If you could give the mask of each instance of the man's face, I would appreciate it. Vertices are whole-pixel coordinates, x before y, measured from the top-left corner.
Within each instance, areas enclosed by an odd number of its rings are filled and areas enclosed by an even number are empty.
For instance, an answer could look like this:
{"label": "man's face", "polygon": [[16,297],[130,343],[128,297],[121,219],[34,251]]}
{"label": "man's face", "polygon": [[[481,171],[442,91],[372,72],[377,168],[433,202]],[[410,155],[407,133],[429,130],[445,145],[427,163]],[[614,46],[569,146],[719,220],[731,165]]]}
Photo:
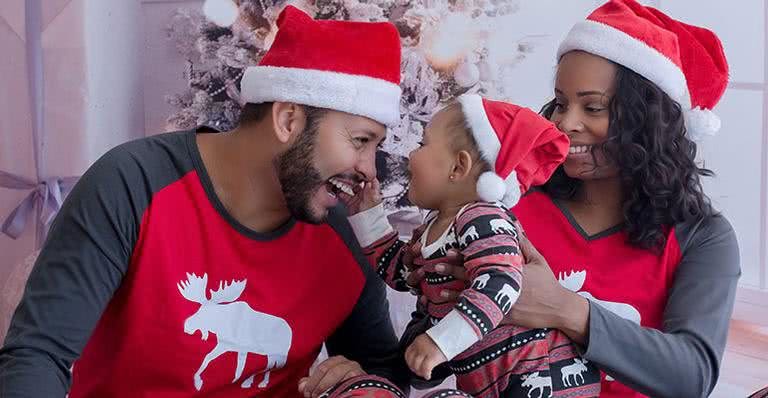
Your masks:
{"label": "man's face", "polygon": [[290,148],[276,159],[275,166],[287,205],[293,216],[300,221],[316,224],[324,222],[330,209],[338,204],[338,197],[341,192],[352,194],[359,186],[362,181],[372,181],[376,177],[375,158],[376,149],[386,136],[386,126],[367,118],[342,112],[328,110],[323,112],[319,116],[310,111],[305,128]]}

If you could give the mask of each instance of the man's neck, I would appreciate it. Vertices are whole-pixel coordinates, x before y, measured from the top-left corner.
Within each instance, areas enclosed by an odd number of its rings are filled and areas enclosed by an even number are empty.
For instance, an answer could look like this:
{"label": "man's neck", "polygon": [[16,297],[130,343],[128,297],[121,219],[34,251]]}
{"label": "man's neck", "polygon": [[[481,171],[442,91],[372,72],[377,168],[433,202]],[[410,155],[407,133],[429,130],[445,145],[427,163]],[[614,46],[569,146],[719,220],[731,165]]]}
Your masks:
{"label": "man's neck", "polygon": [[255,128],[250,130],[237,129],[229,132],[216,134],[201,134],[196,137],[203,162],[218,198],[232,217],[245,226],[257,232],[265,233],[273,231],[285,223],[290,217],[273,164],[274,153],[270,152],[270,145],[264,145],[259,137],[267,136]]}

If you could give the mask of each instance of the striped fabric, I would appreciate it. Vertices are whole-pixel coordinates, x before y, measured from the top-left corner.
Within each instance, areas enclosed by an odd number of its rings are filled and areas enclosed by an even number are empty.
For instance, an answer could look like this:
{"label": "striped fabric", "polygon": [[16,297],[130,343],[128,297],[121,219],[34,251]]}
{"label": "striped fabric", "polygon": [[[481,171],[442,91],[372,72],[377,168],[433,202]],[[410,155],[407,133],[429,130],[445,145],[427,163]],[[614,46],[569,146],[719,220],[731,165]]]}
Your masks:
{"label": "striped fabric", "polygon": [[[472,327],[479,339],[497,327],[518,297],[522,275],[522,257],[519,250],[517,219],[501,204],[478,202],[464,208],[446,234],[435,242],[422,246],[437,248],[430,253],[423,251],[414,261],[414,266],[424,268],[426,275],[418,289],[428,300],[427,310],[434,325],[454,309],[458,310]],[[364,248],[364,252],[374,266],[376,271],[389,286],[400,291],[410,290],[405,281],[409,271],[402,260],[405,249],[420,241],[426,230],[436,218],[433,212],[427,219],[427,224],[415,229],[412,241],[407,244],[399,240],[395,231]],[[434,266],[444,261],[449,249],[459,250],[463,256],[468,277],[471,282],[467,289],[465,282],[437,273]],[[444,289],[463,290],[458,302],[446,300],[439,295]]]}

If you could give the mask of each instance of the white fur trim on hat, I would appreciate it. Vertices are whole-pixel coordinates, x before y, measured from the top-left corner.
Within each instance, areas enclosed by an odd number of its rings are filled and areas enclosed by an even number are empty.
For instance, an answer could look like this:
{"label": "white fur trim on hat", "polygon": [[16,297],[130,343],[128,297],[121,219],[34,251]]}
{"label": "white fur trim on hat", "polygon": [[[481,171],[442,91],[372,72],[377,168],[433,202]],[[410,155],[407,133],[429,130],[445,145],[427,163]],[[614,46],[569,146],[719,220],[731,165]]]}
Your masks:
{"label": "white fur trim on hat", "polygon": [[520,199],[522,195],[520,188],[520,184],[517,178],[516,172],[512,171],[504,182],[506,189],[505,193],[501,201],[504,205],[510,208],[514,206]]}
{"label": "white fur trim on hat", "polygon": [[714,135],[720,128],[720,118],[709,110],[698,108],[691,109],[691,101],[685,76],[680,67],[654,48],[614,27],[595,21],[588,20],[576,23],[558,49],[558,58],[570,51],[580,50],[603,57],[629,68],[657,85],[669,96],[680,104],[684,112],[686,129],[691,139],[697,141],[708,135]]}
{"label": "white fur trim on hat", "polygon": [[236,3],[232,0],[206,0],[203,6],[203,12],[207,19],[222,27],[227,27],[232,25],[238,19],[239,9]]}
{"label": "white fur trim on hat", "polygon": [[681,68],[664,55],[644,42],[633,37],[620,30],[603,23],[588,20],[575,24],[560,46],[557,53],[558,59],[568,52],[575,50],[581,50],[610,60],[629,68],[657,85],[667,94],[685,109],[691,109],[691,104],[686,79]]}
{"label": "white fur trim on hat", "polygon": [[484,160],[488,162],[492,168],[495,167],[496,160],[501,146],[498,136],[495,131],[488,118],[483,105],[482,97],[475,94],[466,94],[460,96],[458,100],[462,107],[463,112],[467,122]]}
{"label": "white fur trim on hat", "polygon": [[698,107],[685,111],[684,110],[685,121],[687,132],[690,138],[695,141],[699,141],[706,136],[713,136],[721,129],[721,121],[719,117],[709,109],[704,109]]}
{"label": "white fur trim on hat", "polygon": [[480,199],[487,202],[492,202],[501,201],[505,195],[507,188],[503,179],[494,172],[484,172],[479,177],[476,186],[477,193]]}
{"label": "white fur trim on hat", "polygon": [[251,103],[259,103],[276,101],[289,102],[341,111],[370,118],[388,126],[398,125],[400,118],[400,104],[401,88],[392,82],[372,77],[309,69],[267,66],[253,66],[247,68],[241,82],[241,90],[244,101]]}

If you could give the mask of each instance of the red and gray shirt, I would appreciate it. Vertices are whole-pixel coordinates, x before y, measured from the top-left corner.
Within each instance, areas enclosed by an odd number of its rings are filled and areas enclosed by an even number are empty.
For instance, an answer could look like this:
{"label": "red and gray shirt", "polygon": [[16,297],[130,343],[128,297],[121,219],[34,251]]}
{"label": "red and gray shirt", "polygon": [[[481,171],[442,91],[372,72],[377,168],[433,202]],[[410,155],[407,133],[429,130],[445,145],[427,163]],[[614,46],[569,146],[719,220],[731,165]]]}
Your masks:
{"label": "red and gray shirt", "polygon": [[737,281],[740,274],[738,245],[730,224],[721,216],[714,216],[676,225],[668,229],[666,243],[659,254],[628,245],[626,232],[619,226],[594,235],[587,234],[578,224],[565,206],[537,190],[523,197],[514,210],[532,244],[543,254],[560,284],[590,300],[589,338],[583,357],[593,362],[612,377],[603,376],[601,397],[642,397],[639,391],[654,397],[707,397],[717,381],[719,364],[724,350]]}
{"label": "red and gray shirt", "polygon": [[0,397],[64,397],[71,384],[70,397],[134,397],[137,393],[155,397],[219,396],[234,397],[266,396],[299,397],[298,380],[305,375],[325,342],[330,355],[342,355],[359,362],[367,371],[402,382],[403,365],[389,316],[384,286],[363,257],[343,214],[333,210],[328,225],[312,225],[292,220],[269,234],[256,233],[235,221],[217,198],[198,151],[194,131],[166,134],[139,140],[114,148],[87,171],[68,198],[56,219],[36,264],[0,355]]}

